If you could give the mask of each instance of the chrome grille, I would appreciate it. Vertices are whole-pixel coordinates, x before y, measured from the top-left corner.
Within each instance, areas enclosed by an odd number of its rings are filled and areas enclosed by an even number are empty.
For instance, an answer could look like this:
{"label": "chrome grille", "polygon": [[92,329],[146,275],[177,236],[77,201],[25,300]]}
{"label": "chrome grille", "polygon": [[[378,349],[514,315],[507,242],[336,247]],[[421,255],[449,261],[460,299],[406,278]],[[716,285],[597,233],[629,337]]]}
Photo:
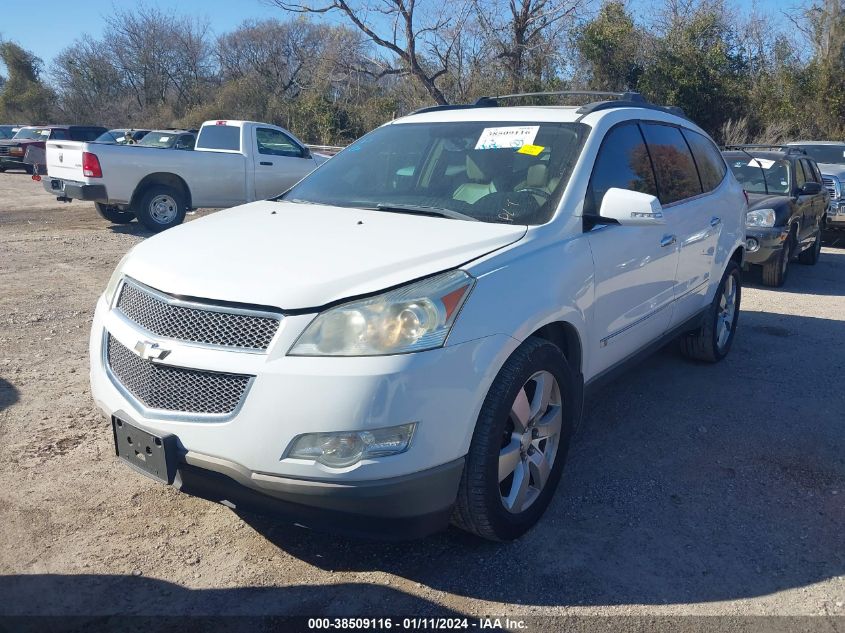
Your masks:
{"label": "chrome grille", "polygon": [[281,315],[277,316],[243,310],[228,310],[216,306],[184,302],[127,279],[123,284],[116,308],[132,321],[155,335],[195,343],[230,348],[236,348],[263,351],[267,349],[279,326]]}
{"label": "chrome grille", "polygon": [[144,360],[108,334],[107,339],[107,362],[113,376],[134,398],[147,408],[193,414],[218,415],[231,414],[237,409],[252,377],[247,375],[221,373],[168,366]]}
{"label": "chrome grille", "polygon": [[831,177],[823,176],[822,178],[824,187],[828,190],[832,199],[839,199],[839,189],[838,182]]}

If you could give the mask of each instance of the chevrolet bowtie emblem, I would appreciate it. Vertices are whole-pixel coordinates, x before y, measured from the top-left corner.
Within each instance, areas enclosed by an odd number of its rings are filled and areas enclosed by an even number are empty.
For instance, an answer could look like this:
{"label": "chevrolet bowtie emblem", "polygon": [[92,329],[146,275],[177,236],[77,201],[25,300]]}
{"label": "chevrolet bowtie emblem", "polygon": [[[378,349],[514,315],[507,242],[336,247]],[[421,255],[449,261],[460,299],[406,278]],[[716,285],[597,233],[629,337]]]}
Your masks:
{"label": "chevrolet bowtie emblem", "polygon": [[154,361],[155,360],[161,360],[170,354],[170,350],[163,349],[156,343],[144,340],[136,343],[134,350],[142,359]]}

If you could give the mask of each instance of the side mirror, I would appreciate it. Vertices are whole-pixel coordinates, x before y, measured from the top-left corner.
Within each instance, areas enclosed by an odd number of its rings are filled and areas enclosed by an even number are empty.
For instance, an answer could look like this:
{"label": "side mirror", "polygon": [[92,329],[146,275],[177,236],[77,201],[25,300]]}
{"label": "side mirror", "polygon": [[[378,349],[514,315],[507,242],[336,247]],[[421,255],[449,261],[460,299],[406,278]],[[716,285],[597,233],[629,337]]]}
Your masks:
{"label": "side mirror", "polygon": [[800,191],[802,195],[816,195],[822,192],[822,185],[816,182],[806,182],[803,186]]}
{"label": "side mirror", "polygon": [[630,190],[617,188],[610,188],[604,195],[599,212],[601,219],[625,226],[645,226],[664,225],[665,221],[661,204],[655,196]]}

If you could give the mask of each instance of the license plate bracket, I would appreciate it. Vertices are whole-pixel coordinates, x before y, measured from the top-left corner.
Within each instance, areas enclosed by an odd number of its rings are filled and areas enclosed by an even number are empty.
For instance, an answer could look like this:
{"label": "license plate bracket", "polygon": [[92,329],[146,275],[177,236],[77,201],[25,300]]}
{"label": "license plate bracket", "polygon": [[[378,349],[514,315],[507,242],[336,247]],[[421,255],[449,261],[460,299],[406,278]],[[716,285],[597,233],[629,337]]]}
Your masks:
{"label": "license plate bracket", "polygon": [[175,476],[178,457],[176,435],[168,434],[159,436],[143,430],[120,418],[112,416],[112,426],[116,455],[134,469],[162,483],[172,484]]}

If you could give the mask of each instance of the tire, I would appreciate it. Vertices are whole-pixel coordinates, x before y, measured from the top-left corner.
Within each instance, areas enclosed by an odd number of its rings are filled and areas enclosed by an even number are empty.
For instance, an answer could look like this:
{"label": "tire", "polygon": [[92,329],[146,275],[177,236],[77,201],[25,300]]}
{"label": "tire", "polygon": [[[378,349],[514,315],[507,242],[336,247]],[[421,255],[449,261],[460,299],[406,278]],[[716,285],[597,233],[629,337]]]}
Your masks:
{"label": "tire", "polygon": [[816,237],[812,246],[808,249],[800,253],[798,260],[801,265],[815,265],[819,260],[821,252],[822,240],[822,226],[824,226],[824,219],[819,227]]}
{"label": "tire", "polygon": [[[512,540],[522,535],[539,520],[549,503],[560,479],[571,437],[581,410],[575,376],[559,348],[546,340],[532,337],[524,342],[505,363],[491,386],[480,411],[460,483],[452,520],[457,527],[481,537],[496,541]],[[535,399],[542,383],[548,385],[548,408],[544,408],[543,397]],[[536,414],[524,416],[526,433],[519,433],[523,425],[512,411],[517,410]],[[552,433],[558,422],[560,426],[556,436]],[[546,474],[545,484],[540,483],[540,478]],[[500,482],[499,472],[504,471],[505,475]],[[544,426],[548,435],[542,436]]]}
{"label": "tire", "polygon": [[[705,314],[702,326],[697,330],[684,335],[680,339],[681,351],[686,357],[695,360],[713,363],[721,361],[729,353],[735,334],[739,315],[741,298],[741,273],[739,265],[735,261],[730,261],[724,272],[713,301]],[[723,325],[728,326],[726,338],[722,338],[724,334]],[[733,300],[728,299],[732,293]]]}
{"label": "tire", "polygon": [[131,222],[135,218],[135,214],[130,211],[121,211],[115,207],[99,203],[95,203],[95,208],[100,216],[109,221],[116,224],[126,224]]}
{"label": "tire", "polygon": [[762,281],[765,286],[776,287],[781,287],[785,283],[788,273],[788,268],[793,252],[793,237],[791,232],[775,261],[763,265],[762,270]]}
{"label": "tire", "polygon": [[181,191],[164,185],[153,185],[146,190],[135,205],[135,214],[139,221],[148,229],[157,233],[182,223],[187,209],[187,201]]}

